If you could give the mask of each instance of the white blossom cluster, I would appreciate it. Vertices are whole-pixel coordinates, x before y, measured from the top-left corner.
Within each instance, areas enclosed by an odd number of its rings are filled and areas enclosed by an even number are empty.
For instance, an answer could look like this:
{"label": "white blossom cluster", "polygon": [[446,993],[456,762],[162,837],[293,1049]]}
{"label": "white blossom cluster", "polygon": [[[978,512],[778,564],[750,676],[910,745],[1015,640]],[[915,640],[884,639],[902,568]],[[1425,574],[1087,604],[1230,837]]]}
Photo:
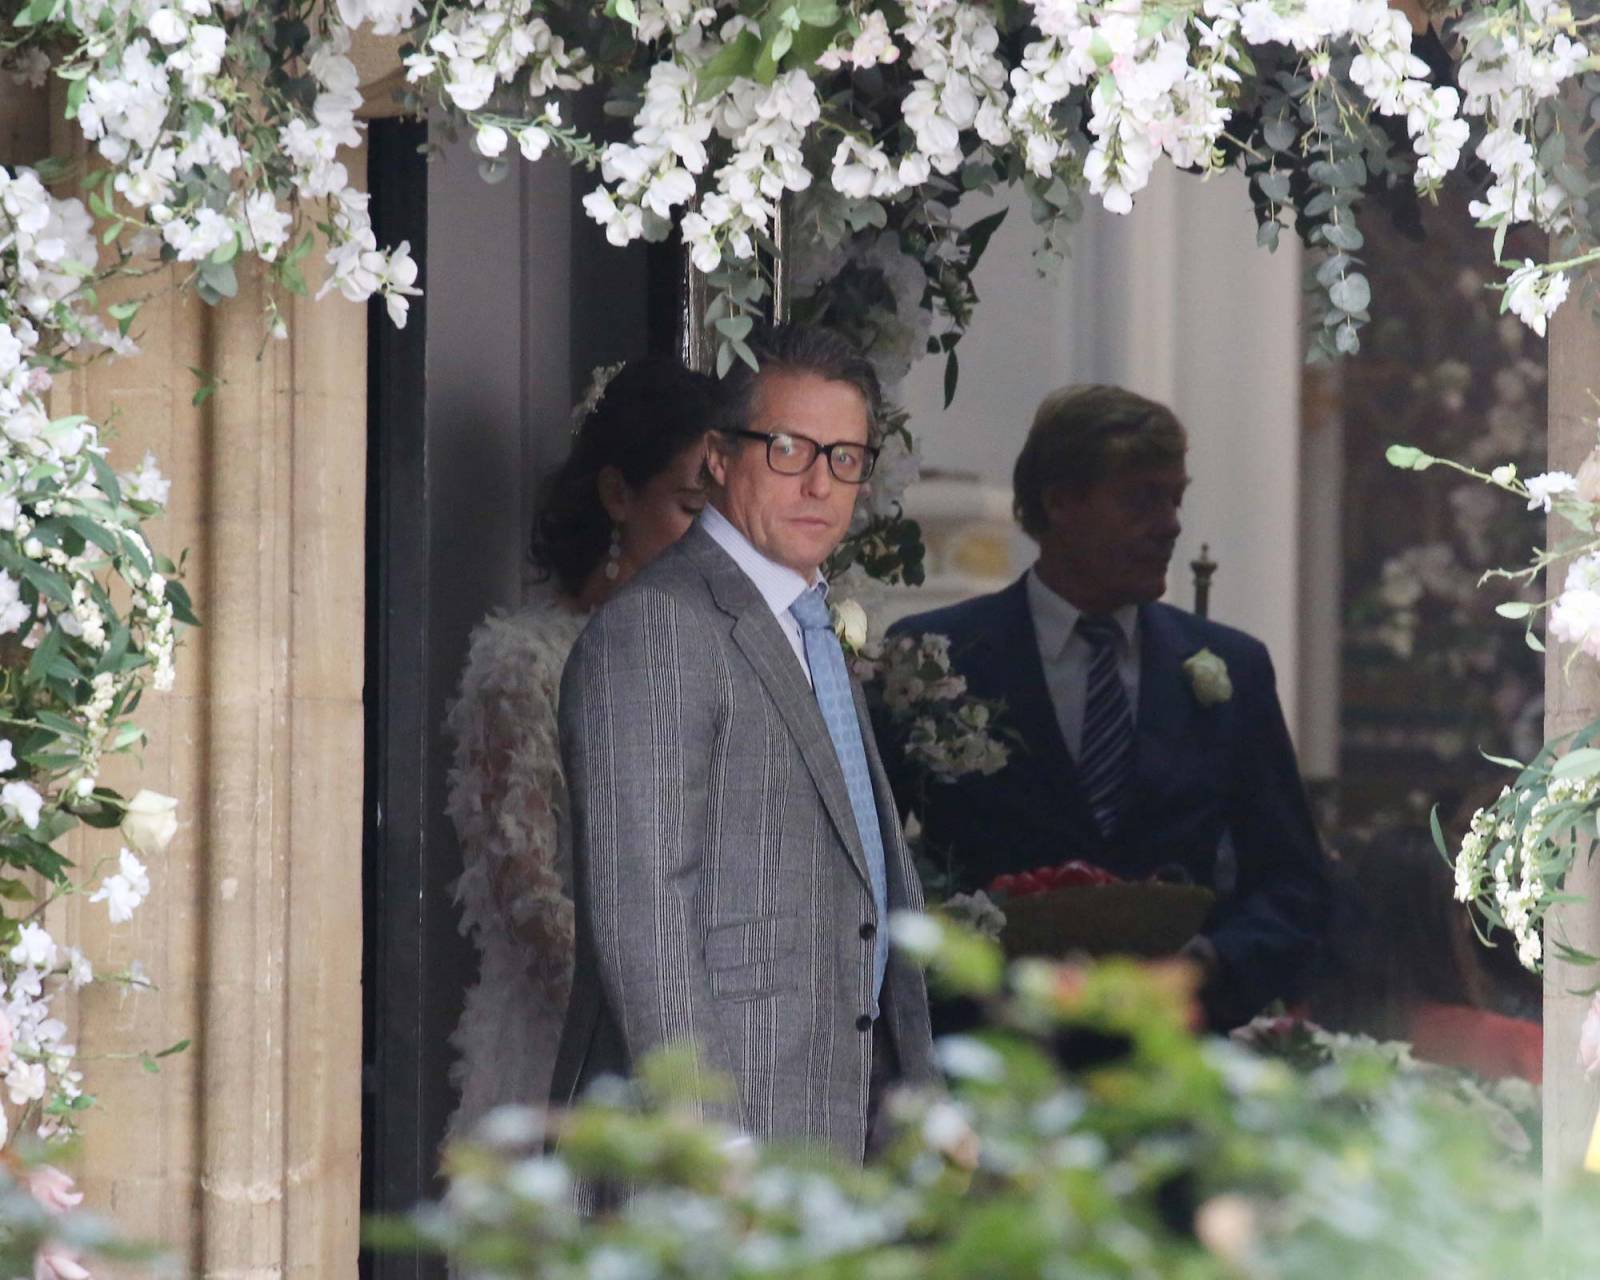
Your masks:
{"label": "white blossom cluster", "polygon": [[786,192],[803,192],[812,182],[802,152],[807,130],[820,118],[821,108],[814,83],[804,72],[795,71],[780,76],[769,87],[745,78],[737,78],[721,98],[715,116],[716,132],[731,143],[731,159],[715,171],[715,187],[704,195],[697,210],[684,214],[680,226],[697,269],[714,271],[727,253],[741,260],[753,256],[756,235],[770,229],[777,205]]}
{"label": "white blossom cluster", "polygon": [[407,76],[414,84],[440,75],[442,91],[449,102],[464,112],[483,109],[500,88],[520,81],[527,100],[532,103],[557,90],[574,90],[592,81],[593,71],[579,51],[569,51],[564,41],[554,34],[531,0],[483,0],[441,8],[441,19],[417,51],[406,57]]}
{"label": "white blossom cluster", "polygon": [[[1529,0],[1511,7],[1484,6],[1466,11],[1457,30],[1465,49],[1458,72],[1466,112],[1483,117],[1487,129],[1475,152],[1494,177],[1482,200],[1470,202],[1469,211],[1482,225],[1500,228],[1530,220],[1546,231],[1561,232],[1570,228],[1569,194],[1547,170],[1536,150],[1535,113],[1541,103],[1551,99],[1590,65],[1591,51],[1578,37],[1580,29],[1569,6],[1552,0]],[[1524,261],[1506,281],[1506,307],[1542,336],[1548,317],[1566,298],[1570,284],[1567,274]]]}
{"label": "white blossom cluster", "polygon": [[906,760],[934,780],[948,783],[970,775],[986,776],[999,771],[1009,759],[1009,748],[995,730],[996,707],[990,702],[968,696],[965,678],[951,670],[948,637],[936,634],[902,636],[886,639],[857,664],[863,679],[872,684],[890,718],[903,728]]}
{"label": "white blossom cluster", "polygon": [[[1004,62],[992,8],[968,0],[915,0],[892,18],[875,8],[855,17],[816,62],[820,72],[870,68],[905,60],[917,74],[901,103],[901,128],[872,132],[844,123],[831,155],[831,184],[850,199],[893,199],[937,174],[952,174],[980,149],[1018,151],[1027,170],[1042,180],[1077,173],[1112,211],[1127,212],[1163,154],[1179,167],[1212,170],[1223,162],[1217,147],[1250,62],[1248,47],[1281,43],[1303,54],[1314,75],[1325,75],[1336,48],[1354,51],[1349,74],[1373,111],[1403,119],[1417,155],[1415,183],[1430,192],[1457,163],[1469,135],[1457,89],[1430,85],[1427,65],[1412,53],[1410,24],[1384,0],[1207,0],[1191,9],[1155,10],[1138,0],[1038,0],[1030,6],[1039,38],[1027,44],[1016,67]],[[805,73],[790,71],[766,89],[744,80],[701,103],[698,85],[707,62],[750,27],[741,17],[719,22],[715,6],[656,0],[640,9],[637,38],[667,42],[668,56],[650,68],[631,142],[605,148],[604,186],[585,203],[616,244],[664,235],[666,222],[680,216],[697,265],[704,271],[753,253],[752,232],[766,227],[768,200],[810,183],[797,150],[820,110]],[[713,189],[703,190],[712,117],[732,152]],[[1087,107],[1088,151],[1078,156],[1062,110],[1072,100]],[[763,95],[795,128],[774,141],[750,121],[777,122],[750,108]],[[1563,71],[1571,60],[1570,41],[1553,45]]]}
{"label": "white blossom cluster", "polygon": [[[76,1131],[76,1115],[87,1104],[83,1097],[83,1075],[76,1062],[76,1046],[69,1041],[70,1030],[52,1006],[61,996],[76,993],[96,980],[92,962],[76,947],[60,943],[40,924],[31,920],[21,925],[14,944],[0,956],[0,1077],[5,1089],[0,1106],[0,1145],[5,1145],[15,1133],[26,1132],[45,1142],[67,1138]],[[144,867],[131,851],[123,849],[117,873],[107,877],[90,901],[110,900],[112,923],[126,923],[151,888]]]}
{"label": "white blossom cluster", "polygon": [[[1570,279],[1564,271],[1548,272],[1530,259],[1526,260],[1512,271],[1505,284],[1506,307],[1538,335],[1545,336],[1548,318],[1566,298],[1570,288]],[[1547,186],[1545,191],[1555,190]]]}
{"label": "white blossom cluster", "polygon": [[[113,189],[134,210],[132,251],[163,249],[178,262],[222,269],[241,251],[273,264],[286,252],[296,224],[290,199],[328,200],[330,287],[359,302],[376,293],[401,300],[389,308],[397,325],[405,322],[404,298],[417,274],[406,246],[379,251],[371,230],[366,195],[352,185],[340,152],[360,144],[358,73],[347,55],[351,35],[335,22],[306,49],[305,69],[315,87],[308,110],[290,112],[272,124],[273,150],[265,156],[248,150],[263,134],[259,119],[238,120],[240,71],[229,60],[244,53],[233,42],[249,44],[244,6],[189,0],[144,5],[119,18],[126,5],[114,0],[74,0],[69,9],[80,47],[64,61],[63,71],[80,82],[83,92],[69,97],[68,113],[116,171]],[[347,0],[343,11],[391,30],[416,6],[377,0]]]}
{"label": "white blossom cluster", "polygon": [[1570,565],[1560,594],[1550,607],[1548,625],[1549,635],[1600,660],[1600,552],[1592,552],[1578,558]]}
{"label": "white blossom cluster", "polygon": [[[175,801],[144,791],[125,804],[101,794],[97,777],[104,754],[131,750],[143,740],[125,710],[147,680],[158,689],[172,686],[177,600],[181,595],[140,529],[166,506],[171,488],[152,455],[118,477],[96,426],[78,415],[51,419],[44,405],[54,363],[105,349],[127,355],[133,345],[90,308],[100,257],[88,212],[79,201],[53,198],[32,170],[0,168],[0,645],[6,648],[7,738],[0,738],[0,840],[7,842],[8,879],[20,879],[23,864],[40,871],[51,895],[79,891],[106,907],[113,923],[127,922],[151,890],[144,858],[165,848],[176,827]],[[17,1134],[48,1142],[71,1136],[77,1113],[88,1104],[69,1028],[55,1002],[94,980],[93,967],[78,949],[54,938],[34,913],[12,931],[0,961],[0,1147]],[[99,884],[73,884],[48,850],[75,822],[74,809],[107,804],[122,808],[126,845]],[[153,87],[144,98],[103,81],[90,84],[83,101],[99,114],[103,135],[125,159],[144,156],[161,98]],[[65,1176],[50,1171],[46,1208],[56,1212],[81,1200]],[[51,1274],[78,1275],[71,1254],[58,1251]],[[178,17],[150,18],[158,34]]]}
{"label": "white blossom cluster", "polygon": [[0,1003],[0,1078],[4,1085],[4,1104],[0,1106],[0,1143],[24,1126],[44,1141],[70,1134],[84,1076],[75,1064],[76,1046],[69,1042],[67,1025],[56,1016],[52,1004],[62,993],[75,992],[94,980],[92,965],[76,948],[61,946],[41,925],[31,922],[22,925],[17,939],[0,964],[5,981]]}
{"label": "white blossom cluster", "polygon": [[1519,961],[1529,970],[1538,971],[1543,957],[1542,931],[1546,912],[1560,890],[1561,882],[1574,856],[1571,848],[1573,828],[1600,803],[1600,771],[1563,776],[1553,773],[1541,782],[1520,782],[1519,789],[1505,788],[1494,805],[1477,810],[1455,858],[1455,899],[1464,903],[1478,902],[1493,913],[1512,935]]}
{"label": "white blossom cluster", "polygon": [[1539,104],[1555,96],[1566,82],[1584,71],[1590,52],[1576,36],[1577,30],[1571,9],[1552,0],[1530,0],[1511,7],[1483,6],[1467,10],[1457,30],[1465,50],[1458,72],[1466,112],[1483,118],[1488,128],[1475,153],[1489,167],[1495,179],[1482,201],[1472,202],[1470,212],[1486,225],[1533,221],[1548,231],[1564,227],[1567,194],[1541,167],[1535,154],[1534,113]]}

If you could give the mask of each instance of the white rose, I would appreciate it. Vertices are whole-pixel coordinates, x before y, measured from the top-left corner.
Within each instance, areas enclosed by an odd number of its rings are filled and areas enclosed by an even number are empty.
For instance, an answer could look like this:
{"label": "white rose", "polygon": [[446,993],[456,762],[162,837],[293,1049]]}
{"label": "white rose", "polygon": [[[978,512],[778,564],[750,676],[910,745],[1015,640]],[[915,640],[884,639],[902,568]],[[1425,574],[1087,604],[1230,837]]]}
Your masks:
{"label": "white rose", "polygon": [[1232,696],[1233,690],[1226,663],[1209,649],[1202,649],[1183,663],[1183,670],[1189,681],[1198,702],[1203,706],[1209,706],[1228,701]]}
{"label": "white rose", "polygon": [[177,830],[176,799],[142,788],[128,803],[121,829],[123,836],[134,850],[146,857],[158,856],[166,850]]}
{"label": "white rose", "polygon": [[868,634],[868,622],[866,614],[861,605],[855,601],[846,599],[838,602],[831,607],[833,627],[844,648],[853,651],[859,651],[866,645]]}
{"label": "white rose", "polygon": [[509,140],[507,132],[498,126],[485,124],[478,127],[475,140],[476,147],[480,154],[489,158],[497,157],[505,150]]}

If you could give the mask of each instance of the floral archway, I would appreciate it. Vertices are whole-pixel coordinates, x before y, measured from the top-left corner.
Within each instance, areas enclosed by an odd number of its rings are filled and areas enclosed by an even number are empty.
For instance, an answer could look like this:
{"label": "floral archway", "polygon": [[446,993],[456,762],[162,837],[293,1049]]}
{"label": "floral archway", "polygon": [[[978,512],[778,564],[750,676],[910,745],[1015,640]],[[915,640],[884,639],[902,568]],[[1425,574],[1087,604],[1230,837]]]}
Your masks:
{"label": "floral archway", "polygon": [[[792,0],[697,5],[683,0],[612,0],[600,6],[509,0],[340,0],[336,6],[232,0],[30,0],[9,5],[0,49],[6,74],[55,93],[96,157],[84,172],[57,163],[0,172],[0,640],[4,656],[0,800],[7,1031],[0,1041],[12,1132],[56,1140],[81,1105],[68,1033],[50,1003],[92,977],[70,940],[46,935],[35,918],[41,898],[84,891],[124,918],[149,890],[143,860],[162,849],[164,801],[125,797],[99,783],[100,759],[139,746],[138,696],[169,684],[178,629],[195,622],[176,561],[152,548],[141,530],[168,499],[158,458],[118,475],[108,463],[105,425],[49,413],[51,380],[88,359],[137,357],[140,301],[101,305],[102,284],[176,267],[182,286],[214,306],[239,294],[238,264],[254,258],[270,280],[260,324],[264,344],[285,335],[285,296],[304,293],[307,255],[326,259],[328,292],[355,303],[382,296],[390,321],[404,326],[417,275],[407,245],[380,246],[342,155],[362,142],[352,36],[400,37],[408,108],[438,111],[468,130],[489,170],[552,153],[600,176],[583,206],[615,245],[676,236],[710,288],[704,320],[720,371],[751,355],[745,342],[773,289],[770,250],[778,213],[822,264],[800,283],[797,311],[844,328],[897,367],[921,353],[945,357],[955,393],[955,350],[978,304],[971,276],[995,226],[960,222],[963,195],[1016,184],[1029,195],[1044,258],[1063,253],[1084,200],[1126,213],[1160,162],[1202,175],[1235,168],[1249,176],[1261,246],[1295,234],[1312,250],[1313,358],[1352,353],[1382,295],[1364,273],[1355,211],[1365,202],[1425,200],[1447,182],[1465,183],[1503,306],[1541,334],[1556,307],[1581,305],[1583,269],[1600,256],[1600,209],[1591,208],[1588,164],[1600,88],[1592,17],[1548,0],[1482,0],[1411,14],[1378,0],[914,1],[906,5]],[[919,551],[889,487],[851,549],[867,573],[913,577]],[[71,868],[54,847],[78,823],[125,827],[129,845],[113,867]],[[597,85],[629,136],[605,143],[571,127],[565,97]],[[1547,260],[1501,261],[1506,232],[1526,223],[1550,235]],[[1502,487],[1549,502],[1560,497],[1501,476]],[[894,427],[903,457],[914,456],[911,423]]]}

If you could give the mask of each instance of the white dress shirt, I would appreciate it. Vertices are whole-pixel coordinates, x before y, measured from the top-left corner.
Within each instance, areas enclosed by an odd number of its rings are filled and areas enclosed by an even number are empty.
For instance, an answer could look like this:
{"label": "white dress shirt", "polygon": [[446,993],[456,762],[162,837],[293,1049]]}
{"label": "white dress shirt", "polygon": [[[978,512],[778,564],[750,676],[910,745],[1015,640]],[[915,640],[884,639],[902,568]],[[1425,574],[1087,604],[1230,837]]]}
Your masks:
{"label": "white dress shirt", "polygon": [[811,675],[805,651],[802,629],[789,610],[796,600],[813,585],[797,572],[766,557],[714,506],[707,503],[699,517],[700,526],[729,554],[762,596],[789,641],[807,681],[811,684]]}
{"label": "white dress shirt", "polygon": [[[1086,686],[1093,653],[1093,646],[1076,630],[1081,611],[1043,583],[1035,567],[1026,576],[1027,596],[1047,686],[1065,742],[1074,759],[1080,757],[1087,690]],[[1137,717],[1139,686],[1139,642],[1137,605],[1127,605],[1110,615],[1119,627],[1118,672],[1128,698],[1130,713]]]}

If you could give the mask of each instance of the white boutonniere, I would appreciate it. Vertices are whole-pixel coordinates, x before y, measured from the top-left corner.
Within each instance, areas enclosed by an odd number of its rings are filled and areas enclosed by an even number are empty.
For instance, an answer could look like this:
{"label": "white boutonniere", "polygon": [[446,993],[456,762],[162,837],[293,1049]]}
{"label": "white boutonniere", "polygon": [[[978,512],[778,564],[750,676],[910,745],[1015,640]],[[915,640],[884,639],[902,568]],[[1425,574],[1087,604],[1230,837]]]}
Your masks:
{"label": "white boutonniere", "polygon": [[1208,649],[1203,648],[1183,663],[1182,668],[1190,684],[1197,701],[1203,706],[1211,706],[1231,700],[1233,689],[1227,666],[1223,659]]}
{"label": "white boutonniere", "polygon": [[830,604],[833,629],[846,655],[851,656],[859,653],[865,647],[868,637],[868,620],[864,608],[854,600],[842,599]]}

